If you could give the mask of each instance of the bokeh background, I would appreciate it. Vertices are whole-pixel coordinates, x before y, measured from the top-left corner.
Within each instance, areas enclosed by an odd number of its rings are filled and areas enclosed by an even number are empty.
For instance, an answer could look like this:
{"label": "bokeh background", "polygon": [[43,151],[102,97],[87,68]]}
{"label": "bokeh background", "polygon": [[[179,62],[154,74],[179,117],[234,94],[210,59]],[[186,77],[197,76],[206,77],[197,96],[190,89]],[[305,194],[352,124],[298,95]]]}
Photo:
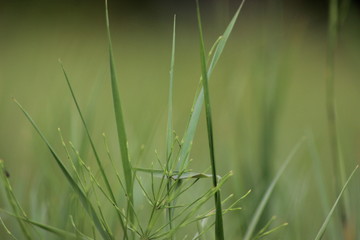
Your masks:
{"label": "bokeh background", "polygon": [[[267,210],[268,216],[277,215],[276,224],[289,223],[287,227],[269,237],[269,239],[312,239],[326,216],[320,191],[324,191],[330,204],[336,197],[332,176],[332,167],[325,103],[325,83],[327,44],[327,1],[259,1],[248,0],[243,8],[221,59],[211,79],[210,87],[213,109],[216,153],[220,175],[232,170],[235,176],[223,188],[224,194],[234,193],[238,198],[252,188],[252,193],[241,203],[242,211],[230,214],[225,220],[228,239],[237,239],[244,231],[263,192],[264,175],[271,179],[294,145],[305,135],[308,139],[288,168],[277,186]],[[62,210],[56,207],[67,201],[68,186],[45,146],[12,100],[14,96],[29,112],[60,152],[62,148],[57,130],[60,126],[65,139],[70,140],[85,153],[84,158],[91,163],[93,159],[87,141],[81,138],[83,131],[58,61],[60,57],[68,73],[90,126],[93,138],[102,146],[102,132],[108,136],[112,153],[119,159],[110,89],[107,42],[103,1],[65,0],[1,1],[0,1],[0,157],[5,161],[15,192],[29,215],[41,221],[56,225],[56,217]],[[200,76],[200,63],[195,0],[181,1],[109,1],[111,28],[131,156],[134,162],[145,167],[156,161],[154,151],[165,154],[165,132],[173,15],[177,14],[177,24],[174,102],[174,127],[178,135],[183,136]],[[339,136],[347,174],[359,163],[360,129],[360,22],[359,5],[354,0],[349,6],[341,26],[335,62],[336,96]],[[202,0],[201,5],[206,46],[208,50],[226,27],[240,2],[233,0]],[[193,147],[193,170],[204,171],[209,165],[205,119],[202,117]],[[353,217],[353,227],[360,238],[360,177],[357,173],[349,188]],[[16,224],[9,216],[1,215],[9,227],[16,230]],[[341,239],[337,229],[333,226],[332,236],[326,234],[325,239]],[[0,191],[0,208],[8,208],[4,193]],[[0,239],[7,239],[4,229],[0,227]],[[335,227],[338,218],[334,216]],[[212,183],[204,181],[205,186]]]}

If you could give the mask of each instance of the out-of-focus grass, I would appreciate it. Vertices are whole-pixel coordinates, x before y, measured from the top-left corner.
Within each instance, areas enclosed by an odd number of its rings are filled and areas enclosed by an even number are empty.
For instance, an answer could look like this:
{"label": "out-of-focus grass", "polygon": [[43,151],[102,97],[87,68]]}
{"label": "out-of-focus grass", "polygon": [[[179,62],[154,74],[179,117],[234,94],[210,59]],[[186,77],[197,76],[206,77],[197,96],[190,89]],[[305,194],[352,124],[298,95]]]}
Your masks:
{"label": "out-of-focus grass", "polygon": [[[56,128],[61,127],[64,137],[72,140],[77,147],[81,145],[81,138],[73,139],[74,132],[82,132],[81,122],[77,115],[56,59],[61,58],[71,78],[85,116],[89,118],[90,130],[95,142],[102,146],[102,131],[107,134],[114,158],[119,158],[116,144],[116,137],[109,83],[106,33],[103,20],[86,14],[80,17],[49,16],[33,18],[29,12],[24,20],[7,17],[11,21],[1,26],[0,50],[0,157],[5,160],[16,193],[29,214],[36,220],[56,224],[51,221],[61,214],[61,210],[49,206],[65,204],[58,199],[66,199],[68,188],[46,149],[11,100],[11,96],[16,96],[33,116],[55,146],[62,148]],[[300,137],[311,131],[318,151],[330,204],[334,202],[336,194],[331,178],[330,156],[326,123],[325,100],[325,77],[326,25],[314,25],[306,18],[283,20],[281,26],[272,24],[272,16],[253,17],[245,9],[237,24],[210,83],[215,141],[217,148],[218,170],[220,174],[233,170],[234,176],[222,191],[242,196],[250,187],[253,191],[242,204],[244,210],[224,219],[229,239],[243,233],[261,194],[261,164],[264,106],[269,103],[267,99],[275,91],[273,83],[281,78],[287,86],[276,111],[275,131],[271,141],[272,154],[267,172],[272,176],[286,155]],[[155,158],[154,149],[162,153],[166,151],[164,147],[168,84],[168,70],[171,48],[172,16],[167,21],[160,24],[143,20],[114,22],[112,34],[130,150],[133,161],[149,167]],[[289,226],[274,234],[273,239],[310,239],[316,234],[325,216],[322,210],[311,155],[304,152],[287,169],[273,194],[267,216],[278,215],[278,223],[289,222]],[[339,134],[348,174],[359,161],[360,127],[360,112],[356,105],[360,100],[358,79],[360,75],[360,48],[358,44],[360,37],[357,26],[360,17],[350,13],[349,18],[341,33],[335,70]],[[196,24],[190,24],[184,11],[177,15],[177,50],[174,86],[174,128],[181,136],[186,126],[200,71]],[[195,139],[192,155],[194,167],[203,170],[203,166],[208,166],[208,153],[205,125],[201,125]],[[355,180],[348,186],[351,204],[354,210],[360,199],[360,193],[356,184],[360,177],[355,175]],[[218,33],[205,21],[204,28],[208,48]],[[353,218],[360,230],[360,211],[355,209]],[[4,216],[4,220],[16,230],[16,223]],[[92,159],[89,146],[85,145],[86,156]],[[6,202],[2,191],[0,197],[1,207]],[[4,236],[4,230],[0,228],[0,237]],[[99,155],[105,155],[106,151],[100,151]],[[93,104],[89,106],[90,99],[94,99]],[[140,153],[144,143],[144,152]]]}

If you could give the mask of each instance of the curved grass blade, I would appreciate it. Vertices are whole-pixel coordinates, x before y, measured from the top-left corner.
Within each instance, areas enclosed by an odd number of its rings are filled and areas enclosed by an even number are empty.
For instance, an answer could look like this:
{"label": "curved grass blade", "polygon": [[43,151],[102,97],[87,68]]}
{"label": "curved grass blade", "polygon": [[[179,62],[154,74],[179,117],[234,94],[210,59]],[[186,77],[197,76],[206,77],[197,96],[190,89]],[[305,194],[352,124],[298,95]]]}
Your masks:
{"label": "curved grass blade", "polygon": [[[208,137],[209,148],[212,173],[213,185],[216,189],[218,183],[217,179],[214,143],[211,108],[209,88],[208,85],[208,76],[206,64],[206,60],[205,49],[202,30],[200,11],[199,4],[198,0],[197,1],[197,16],[199,32],[200,48],[200,52],[202,75],[202,81],[204,92],[204,99],[205,103],[206,117]],[[219,190],[214,194],[215,202],[215,208],[216,212],[215,221],[215,238],[218,240],[224,240],[224,234],[222,214],[222,210],[220,190]]]}
{"label": "curved grass blade", "polygon": [[104,227],[95,210],[90,200],[86,195],[78,184],[71,175],[55,151],[46,138],[40,130],[34,121],[28,113],[16,99],[13,99],[14,101],[19,107],[34,128],[48,148],[62,172],[79,198],[83,206],[94,223],[98,231],[104,239],[112,240],[113,238],[112,233],[108,231],[105,231]]}
{"label": "curved grass blade", "polygon": [[270,220],[259,232],[253,239],[253,240],[257,240],[267,236],[275,232],[288,225],[288,223],[284,223],[273,228],[269,229],[271,224],[275,221],[276,217],[277,216],[273,216]]}
{"label": "curved grass blade", "polygon": [[26,240],[31,240],[33,239],[27,227],[22,220],[19,219],[23,217],[24,216],[26,216],[18,201],[13,192],[10,182],[8,178],[8,174],[4,166],[4,162],[0,158],[0,171],[1,179],[4,185],[6,193],[7,198],[11,206],[14,213],[15,218],[16,217],[21,230]]}
{"label": "curved grass blade", "polygon": [[244,237],[244,240],[250,240],[253,235],[254,232],[260,218],[264,210],[266,205],[269,200],[272,193],[276,184],[291,160],[292,160],[294,156],[297,152],[302,144],[304,140],[303,138],[300,142],[296,144],[296,145],[290,153],[278,171],[276,175],[270,184],[255,212],[247,229],[246,233]]}
{"label": "curved grass blade", "polygon": [[125,129],[125,125],[124,121],[123,116],[117,79],[113,54],[112,43],[111,39],[109,22],[108,5],[107,0],[105,1],[106,9],[105,7],[107,33],[108,37],[109,51],[110,73],[114,110],[116,120],[117,132],[122,161],[123,171],[124,172],[126,189],[128,197],[128,211],[130,224],[132,224],[134,220],[134,212],[132,206],[134,206],[133,195],[133,174],[128,151],[128,142]]}
{"label": "curved grass blade", "polygon": [[[326,185],[324,175],[324,170],[322,166],[320,157],[315,141],[313,132],[309,131],[308,136],[309,141],[308,142],[308,147],[310,155],[312,159],[314,172],[315,177],[318,191],[324,216],[326,216],[328,213],[330,209],[330,203],[328,195],[326,188]],[[339,226],[335,226],[334,222],[330,222],[329,228],[330,234],[328,234],[329,238],[333,240],[338,240],[337,232],[338,233],[339,232],[338,227]]]}
{"label": "curved grass blade", "polygon": [[[45,224],[40,223],[36,221],[34,221],[24,217],[18,216],[7,211],[2,209],[0,209],[0,211],[5,213],[8,215],[18,219],[19,220],[26,222],[34,226],[42,229],[46,231],[56,235],[63,238],[64,239],[79,239],[79,238],[79,236],[73,233],[71,233],[62,229],[58,228]],[[93,240],[90,237],[83,235],[80,239],[85,240]]]}
{"label": "curved grass blade", "polygon": [[[105,183],[107,189],[110,194],[110,199],[111,197],[112,202],[116,204],[116,199],[106,174],[102,163],[95,147],[95,145],[92,139],[88,128],[77,100],[74,93],[73,89],[67,74],[61,61],[59,61],[64,75],[73,100],[76,106],[78,113],[80,117],[90,144],[97,163],[100,170],[101,175]],[[126,237],[126,232],[127,232],[125,228],[124,221],[121,215],[118,211],[116,211],[119,219],[120,220],[120,224],[122,228],[125,235]]]}
{"label": "curved grass blade", "polygon": [[4,229],[7,234],[13,239],[17,240],[17,239],[13,234],[8,228],[5,224],[2,218],[1,217],[0,215],[0,222]]}
{"label": "curved grass blade", "polygon": [[[192,144],[195,134],[201,111],[204,98],[204,93],[203,87],[195,97],[189,122],[184,136],[183,143],[182,147],[179,154],[179,162],[180,170],[186,168],[188,155],[191,149]],[[208,80],[210,79],[212,72],[222,53],[240,12],[244,4],[245,0],[243,0],[240,5],[232,19],[224,32],[221,38],[216,41],[216,48],[213,54],[213,56],[210,62],[210,65],[207,71],[207,76]]]}
{"label": "curved grass blade", "polygon": [[328,225],[331,218],[339,202],[341,197],[346,189],[348,184],[352,178],[354,174],[357,170],[359,166],[360,165],[357,165],[345,183],[340,192],[328,215],[327,216],[316,237],[315,236],[315,240],[321,240],[325,232],[327,225]]}

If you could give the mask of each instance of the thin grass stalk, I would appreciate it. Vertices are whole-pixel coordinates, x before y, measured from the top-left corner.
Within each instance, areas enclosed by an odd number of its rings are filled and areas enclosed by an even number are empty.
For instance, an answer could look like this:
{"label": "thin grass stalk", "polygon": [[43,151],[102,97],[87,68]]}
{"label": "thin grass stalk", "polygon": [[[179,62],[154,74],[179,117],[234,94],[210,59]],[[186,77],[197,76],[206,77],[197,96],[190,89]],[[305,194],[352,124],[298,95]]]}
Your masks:
{"label": "thin grass stalk", "polygon": [[[309,132],[308,143],[308,147],[310,155],[312,159],[313,166],[314,170],[314,174],[321,202],[321,206],[325,216],[326,216],[329,211],[330,207],[330,204],[328,194],[326,190],[326,185],[324,181],[324,171],[316,144],[314,138],[313,132]],[[337,240],[338,238],[337,234],[338,232],[337,227],[334,222],[330,222],[330,230],[330,234],[327,236],[333,240]]]}
{"label": "thin grass stalk", "polygon": [[303,138],[299,143],[297,143],[281,166],[277,173],[268,187],[262,198],[260,203],[257,208],[253,216],[247,229],[244,237],[243,240],[250,240],[252,237],[260,219],[261,215],[262,215],[267,204],[276,185],[281,176],[290,162],[292,160],[299,149],[304,140]]}
{"label": "thin grass stalk", "polygon": [[[202,28],[199,3],[198,0],[196,1],[197,7],[197,16],[199,32],[200,42],[200,55],[201,59],[202,79],[203,86],[204,92],[204,96],[206,115],[208,139],[210,154],[211,165],[213,185],[216,189],[218,183],[217,178],[216,167],[214,143],[213,129],[211,111],[210,95],[209,91],[207,71],[205,49]],[[224,240],[224,232],[222,214],[221,197],[220,193],[220,189],[216,191],[214,196],[215,200],[216,215],[215,218],[215,238],[218,240]]]}
{"label": "thin grass stalk", "polygon": [[[345,183],[345,164],[341,156],[340,141],[338,133],[338,128],[336,110],[335,81],[335,52],[337,47],[339,24],[339,13],[338,0],[329,0],[328,39],[327,59],[326,95],[326,105],[329,135],[333,173],[333,178],[335,182],[335,191],[338,192]],[[345,229],[350,216],[349,196],[346,191],[344,194],[344,200],[340,206],[339,210],[341,219],[342,227]]]}
{"label": "thin grass stalk", "polygon": [[6,233],[13,239],[17,240],[17,239],[9,229],[6,225],[1,216],[0,217],[0,222]]}
{"label": "thin grass stalk", "polygon": [[7,175],[8,175],[5,169],[3,160],[0,159],[0,171],[1,179],[4,185],[6,193],[7,198],[12,208],[21,230],[26,240],[32,240],[31,234],[27,227],[21,218],[27,217],[26,216],[24,212],[20,206],[14,194],[9,180]]}
{"label": "thin grass stalk", "polygon": [[105,0],[105,5],[106,23],[108,39],[109,49],[110,74],[111,78],[111,85],[116,123],[118,139],[121,156],[126,188],[128,199],[128,203],[127,210],[129,218],[129,223],[132,225],[134,221],[134,217],[135,213],[131,206],[134,206],[133,191],[133,172],[130,161],[129,157],[128,148],[128,143],[123,116],[123,112],[122,110],[119,90],[115,67],[113,52],[111,37],[110,32],[109,16],[108,11],[108,5],[107,0]]}
{"label": "thin grass stalk", "polygon": [[333,214],[335,210],[335,209],[339,202],[341,197],[346,189],[348,184],[359,167],[359,165],[357,165],[350,175],[349,177],[342,188],[337,198],[330,211],[320,229],[316,237],[315,236],[315,240],[320,240],[323,238],[326,228],[330,221],[331,217]]}
{"label": "thin grass stalk", "polygon": [[[172,153],[173,143],[173,109],[172,111],[173,105],[173,88],[174,76],[175,54],[175,47],[176,25],[176,15],[174,15],[173,26],[173,30],[172,49],[171,56],[170,73],[169,71],[170,77],[169,86],[168,109],[167,132],[166,140],[167,144],[166,151],[166,160],[167,158],[166,167],[167,173],[168,175],[170,171],[172,166],[173,166],[172,161],[172,156],[171,158]],[[171,208],[172,202],[168,202],[167,216],[169,224],[169,229],[171,232],[172,226],[172,217],[174,210]],[[167,191],[169,195],[172,182],[171,178],[167,176]],[[172,235],[170,239],[173,239]]]}
{"label": "thin grass stalk", "polygon": [[[179,169],[180,171],[186,168],[188,161],[188,156],[191,149],[197,126],[202,108],[202,105],[204,101],[204,92],[202,87],[201,89],[195,97],[193,104],[189,121],[188,126],[184,135],[182,147],[180,151],[178,159],[179,163]],[[207,75],[208,81],[224,49],[228,39],[232,31],[237,19],[244,4],[246,0],[242,0],[240,5],[221,37],[216,41],[216,46],[207,71]]]}

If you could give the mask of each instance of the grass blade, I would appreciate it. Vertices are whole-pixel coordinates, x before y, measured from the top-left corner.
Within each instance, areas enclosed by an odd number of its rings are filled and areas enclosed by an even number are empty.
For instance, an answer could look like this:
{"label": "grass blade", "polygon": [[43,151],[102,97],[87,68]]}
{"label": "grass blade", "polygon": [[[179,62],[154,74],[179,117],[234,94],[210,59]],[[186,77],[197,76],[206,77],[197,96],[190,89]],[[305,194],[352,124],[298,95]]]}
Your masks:
{"label": "grass blade", "polygon": [[[92,139],[88,128],[77,100],[74,93],[73,89],[67,74],[61,61],[60,60],[61,67],[64,75],[73,100],[76,106],[78,113],[80,117],[86,133],[87,137],[89,141],[94,155],[97,163],[100,170],[101,175],[105,183],[107,189],[110,194],[110,197],[114,204],[115,202],[116,204],[116,199],[112,189],[109,181],[105,172],[105,170],[99,156],[95,147],[95,145]],[[126,235],[126,230],[124,225],[124,221],[121,215],[118,212],[118,217],[120,221],[120,224],[123,230],[125,235]]]}
{"label": "grass blade", "polygon": [[298,151],[304,140],[303,138],[293,149],[288,156],[278,171],[276,175],[270,184],[255,212],[247,229],[246,233],[244,237],[244,240],[250,240],[253,235],[254,232],[260,218],[264,210],[267,203],[268,202],[273,191],[275,186],[289,163],[293,158],[297,151]]}
{"label": "grass blade", "polygon": [[[333,173],[333,177],[335,180],[335,190],[339,191],[341,187],[345,184],[346,179],[345,164],[341,154],[341,147],[338,129],[338,121],[336,109],[335,75],[336,48],[338,44],[339,30],[340,25],[339,18],[339,0],[329,0],[328,17],[328,31],[326,67],[326,106],[328,127]],[[341,223],[344,230],[347,228],[349,223],[350,215],[349,197],[347,191],[344,194],[344,200],[340,205],[340,214],[346,217],[341,219]]]}
{"label": "grass blade", "polygon": [[1,217],[0,215],[0,222],[3,227],[5,231],[8,235],[9,236],[13,239],[17,240],[17,239],[13,234],[8,228],[5,224],[2,218]]}
{"label": "grass blade", "polygon": [[[166,160],[167,158],[166,166],[166,170],[169,172],[173,165],[172,162],[172,156],[171,158],[173,143],[173,113],[172,109],[173,105],[173,90],[174,74],[175,56],[176,22],[176,15],[174,15],[173,28],[172,50],[171,54],[170,77],[169,89],[168,106],[168,114],[167,127],[166,144],[167,142],[166,151]],[[174,211],[175,210],[171,208],[172,202],[169,202],[167,212],[167,216],[169,223],[169,228],[171,232],[172,226],[172,216]],[[167,191],[170,192],[171,184],[171,180],[169,177],[167,180]],[[172,236],[171,239],[173,239]]]}
{"label": "grass blade", "polygon": [[32,225],[42,229],[46,231],[56,235],[64,239],[78,239],[87,240],[91,240],[92,238],[85,236],[80,236],[69,232],[52,226],[44,224],[28,219],[22,219],[22,220],[27,222]]}
{"label": "grass blade", "polygon": [[174,75],[175,55],[175,46],[176,26],[176,15],[174,15],[173,29],[172,50],[171,56],[170,77],[169,89],[168,106],[168,111],[167,128],[166,143],[167,141],[166,155],[168,168],[172,166],[170,162],[169,163],[172,150],[173,142],[173,109],[172,111],[173,103],[173,89]]}
{"label": "grass blade", "polygon": [[21,219],[22,217],[26,216],[17,199],[12,189],[10,182],[8,178],[8,174],[5,169],[3,160],[0,159],[0,171],[1,179],[4,185],[6,193],[7,198],[11,206],[14,213],[15,218],[16,217],[21,230],[26,240],[31,240],[33,239],[27,227]]}
{"label": "grass blade", "polygon": [[[202,80],[204,92],[204,96],[206,115],[208,138],[209,147],[211,164],[213,185],[216,189],[217,186],[217,180],[215,156],[214,141],[211,111],[210,96],[208,84],[208,81],[205,50],[202,29],[200,11],[198,0],[197,1],[197,13],[200,43],[200,52],[202,75]],[[223,226],[222,211],[220,189],[214,194],[215,200],[216,215],[215,218],[215,236],[217,240],[224,240],[224,231]]]}
{"label": "grass blade", "polygon": [[34,226],[42,229],[46,231],[56,235],[63,238],[64,239],[78,239],[87,240],[91,240],[93,239],[89,237],[82,234],[82,235],[79,239],[79,236],[75,234],[62,229],[45,224],[40,223],[36,221],[31,220],[27,218],[15,215],[3,209],[0,209],[0,211],[5,213],[10,216],[18,219],[18,220],[26,222]]}
{"label": "grass blade", "polygon": [[[310,153],[310,157],[312,158],[313,167],[320,199],[321,200],[321,204],[324,216],[326,216],[328,213],[330,209],[330,204],[328,194],[326,189],[326,185],[324,175],[324,171],[323,166],[322,166],[320,157],[315,141],[314,136],[312,132],[309,132],[308,143],[308,148]],[[337,240],[339,237],[337,236],[339,231],[333,222],[329,224],[330,235],[329,233],[329,238],[333,240]]]}
{"label": "grass blade", "polygon": [[357,170],[359,166],[360,165],[357,165],[345,183],[340,192],[337,198],[330,211],[320,229],[315,239],[316,240],[321,240],[325,232],[327,225],[328,225],[331,218],[339,202],[341,197],[346,189],[348,184],[352,178],[354,174]]}
{"label": "grass blade", "polygon": [[47,146],[53,157],[73,189],[79,198],[83,206],[91,218],[95,225],[97,229],[103,238],[103,239],[107,239],[112,240],[113,238],[112,233],[104,230],[103,225],[100,220],[90,200],[76,182],[62,162],[60,158],[55,151],[46,138],[40,130],[34,121],[28,113],[17,100],[14,99],[14,101],[19,107],[34,128],[44,142]]}
{"label": "grass blade", "polygon": [[[181,170],[186,166],[187,162],[187,158],[190,151],[195,134],[201,111],[204,98],[204,93],[203,88],[199,92],[195,98],[190,118],[187,129],[184,136],[183,143],[179,156],[179,160],[180,170]],[[212,58],[210,62],[210,65],[207,71],[207,76],[208,80],[210,79],[212,72],[222,53],[225,47],[227,41],[231,33],[236,21],[245,1],[243,0],[235,14],[226,29],[221,38],[218,39],[214,53]]]}
{"label": "grass blade", "polygon": [[118,85],[113,54],[112,44],[111,39],[109,22],[108,5],[107,0],[105,1],[106,7],[106,24],[108,37],[109,49],[110,75],[114,109],[116,121],[117,131],[118,138],[121,155],[123,169],[125,180],[126,189],[128,197],[128,211],[130,224],[132,224],[134,220],[134,212],[132,206],[134,206],[133,195],[133,176],[132,169],[129,157],[128,148],[128,142],[125,129],[125,125],[123,115],[120,98],[120,94],[118,89]]}

